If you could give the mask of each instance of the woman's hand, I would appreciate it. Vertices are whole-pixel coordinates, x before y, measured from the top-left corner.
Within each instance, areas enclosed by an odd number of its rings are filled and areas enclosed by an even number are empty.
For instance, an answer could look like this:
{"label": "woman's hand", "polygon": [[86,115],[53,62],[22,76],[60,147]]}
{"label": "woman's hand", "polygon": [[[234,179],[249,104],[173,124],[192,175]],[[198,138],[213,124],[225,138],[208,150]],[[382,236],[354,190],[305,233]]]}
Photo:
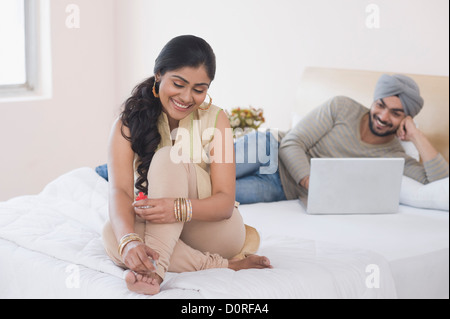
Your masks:
{"label": "woman's hand", "polygon": [[142,243],[138,241],[133,241],[126,245],[123,252],[122,259],[125,265],[131,270],[138,273],[143,274],[150,274],[156,270],[154,265],[151,260],[156,261],[159,259],[159,254],[149,247]]}
{"label": "woman's hand", "polygon": [[174,203],[175,199],[145,199],[133,203],[134,211],[135,209],[136,214],[145,220],[155,224],[165,224],[178,223],[175,217],[174,208]]}

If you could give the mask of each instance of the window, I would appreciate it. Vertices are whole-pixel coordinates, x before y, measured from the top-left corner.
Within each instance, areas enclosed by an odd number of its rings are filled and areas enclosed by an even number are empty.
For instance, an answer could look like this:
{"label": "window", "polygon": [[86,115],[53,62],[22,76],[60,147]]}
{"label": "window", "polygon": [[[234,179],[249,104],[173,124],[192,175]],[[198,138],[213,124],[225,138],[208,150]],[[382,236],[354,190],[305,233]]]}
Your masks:
{"label": "window", "polygon": [[27,83],[26,70],[25,32],[25,9],[24,4],[25,0],[2,0],[0,3],[0,37],[1,41],[0,60],[0,86],[12,86],[23,85]]}
{"label": "window", "polygon": [[5,98],[15,98],[43,96],[48,90],[51,58],[50,59],[49,4],[48,0],[0,0],[0,97],[2,102]]}

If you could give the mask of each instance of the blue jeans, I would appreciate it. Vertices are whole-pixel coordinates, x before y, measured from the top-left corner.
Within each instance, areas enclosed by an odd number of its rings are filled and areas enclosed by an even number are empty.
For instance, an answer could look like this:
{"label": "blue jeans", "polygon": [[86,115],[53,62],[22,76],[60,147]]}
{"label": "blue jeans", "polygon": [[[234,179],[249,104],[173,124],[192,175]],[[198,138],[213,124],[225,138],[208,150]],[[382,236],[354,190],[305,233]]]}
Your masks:
{"label": "blue jeans", "polygon": [[[248,204],[262,202],[272,202],[286,200],[279,173],[278,166],[278,153],[279,143],[270,132],[264,133],[258,132],[254,132],[240,138],[235,142],[236,162],[236,200],[242,204]],[[106,164],[96,168],[96,172],[108,182],[108,176],[107,165]]]}
{"label": "blue jeans", "polygon": [[279,143],[271,133],[253,132],[236,140],[235,144],[236,160],[236,200],[242,204],[249,204],[261,202],[273,202],[287,200],[281,182],[278,165],[278,153]]}

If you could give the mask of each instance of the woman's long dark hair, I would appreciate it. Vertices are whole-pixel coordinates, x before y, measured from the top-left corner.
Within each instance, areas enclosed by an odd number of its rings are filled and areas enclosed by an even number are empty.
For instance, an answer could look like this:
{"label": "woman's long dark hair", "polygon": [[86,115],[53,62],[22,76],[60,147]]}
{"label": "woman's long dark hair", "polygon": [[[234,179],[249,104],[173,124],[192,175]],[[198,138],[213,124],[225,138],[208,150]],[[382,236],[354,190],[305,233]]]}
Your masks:
{"label": "woman's long dark hair", "polygon": [[[121,115],[122,125],[122,134],[131,144],[132,149],[138,156],[140,160],[137,169],[138,177],[135,184],[136,189],[148,195],[148,183],[147,176],[151,162],[158,146],[161,141],[161,136],[158,130],[157,123],[162,111],[162,106],[159,98],[155,98],[152,90],[155,83],[155,77],[153,76],[141,83],[135,87],[130,98],[125,102],[123,111]],[[185,67],[196,67],[204,66],[211,81],[215,79],[216,65],[215,55],[209,44],[203,39],[193,36],[188,35],[174,38],[164,47],[155,62],[154,74],[160,74],[162,77],[166,72],[176,70]],[[130,137],[124,133],[123,126],[127,127],[130,132]],[[156,87],[156,92],[159,92],[159,86],[157,82]]]}

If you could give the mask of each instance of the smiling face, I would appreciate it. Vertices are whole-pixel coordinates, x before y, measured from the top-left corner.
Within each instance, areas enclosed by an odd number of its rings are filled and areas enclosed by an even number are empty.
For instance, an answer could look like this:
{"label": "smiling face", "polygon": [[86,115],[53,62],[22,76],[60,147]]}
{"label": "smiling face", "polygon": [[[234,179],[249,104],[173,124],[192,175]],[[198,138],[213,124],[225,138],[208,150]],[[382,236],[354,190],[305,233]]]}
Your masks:
{"label": "smiling face", "polygon": [[396,134],[401,122],[406,116],[400,99],[396,96],[384,98],[374,102],[370,111],[369,119],[369,123],[370,131],[375,135],[379,137],[385,137],[390,136]]}
{"label": "smiling face", "polygon": [[199,68],[186,67],[176,70],[167,72],[162,76],[159,74],[156,75],[156,79],[159,83],[159,93],[161,102],[163,106],[163,110],[172,120],[179,121],[185,118],[199,107],[205,100],[211,81],[204,66],[197,67]]}

